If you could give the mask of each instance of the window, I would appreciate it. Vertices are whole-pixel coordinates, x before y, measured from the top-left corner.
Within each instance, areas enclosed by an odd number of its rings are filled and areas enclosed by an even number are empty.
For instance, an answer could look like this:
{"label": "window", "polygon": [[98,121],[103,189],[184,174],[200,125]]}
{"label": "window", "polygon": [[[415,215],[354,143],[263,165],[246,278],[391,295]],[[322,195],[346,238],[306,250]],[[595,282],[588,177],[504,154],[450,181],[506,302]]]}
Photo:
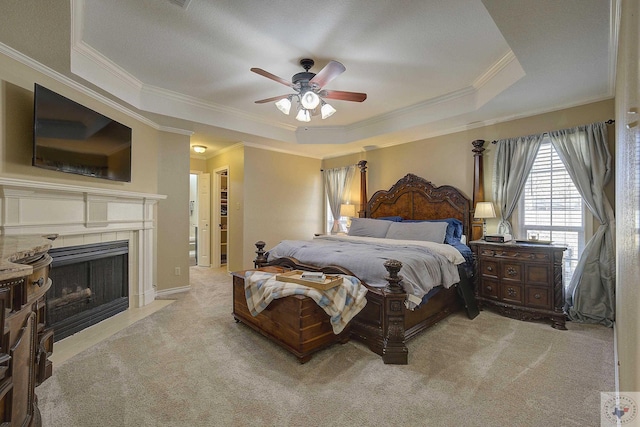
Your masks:
{"label": "window", "polygon": [[[330,206],[329,205],[328,200],[325,201],[326,211],[325,216],[326,220],[325,227],[325,233],[330,234],[332,230],[334,221]],[[344,216],[339,218],[340,228],[340,232],[347,232],[347,225],[349,218]]]}
{"label": "window", "polygon": [[564,253],[564,265],[563,278],[565,286],[569,283],[585,244],[585,209],[581,196],[572,181],[567,171],[548,138],[545,138],[541,145],[521,197],[519,208],[519,226],[520,236],[526,238],[532,234],[537,234],[540,240],[550,240],[557,244],[563,244],[568,248]]}

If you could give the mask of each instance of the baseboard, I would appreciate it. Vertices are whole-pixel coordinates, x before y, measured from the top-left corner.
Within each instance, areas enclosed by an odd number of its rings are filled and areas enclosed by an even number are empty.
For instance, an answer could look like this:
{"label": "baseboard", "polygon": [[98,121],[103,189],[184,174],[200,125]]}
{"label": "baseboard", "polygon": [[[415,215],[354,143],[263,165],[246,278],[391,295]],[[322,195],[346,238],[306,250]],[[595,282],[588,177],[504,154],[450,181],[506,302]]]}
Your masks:
{"label": "baseboard", "polygon": [[184,286],[182,287],[178,287],[160,291],[156,291],[156,298],[161,297],[167,296],[178,293],[186,292],[190,291],[191,287],[192,286]]}

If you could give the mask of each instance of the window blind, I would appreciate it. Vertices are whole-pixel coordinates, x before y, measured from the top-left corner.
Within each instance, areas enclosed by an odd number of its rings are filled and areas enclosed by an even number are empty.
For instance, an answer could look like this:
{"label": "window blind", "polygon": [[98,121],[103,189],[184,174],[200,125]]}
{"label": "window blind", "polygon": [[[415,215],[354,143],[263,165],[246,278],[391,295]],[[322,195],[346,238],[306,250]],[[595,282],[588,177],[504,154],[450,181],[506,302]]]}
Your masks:
{"label": "window blind", "polygon": [[526,237],[533,233],[538,234],[539,240],[549,240],[555,243],[567,246],[564,256],[565,265],[563,279],[568,285],[584,245],[584,208],[582,199],[571,179],[564,165],[557,154],[549,139],[545,138],[541,145],[526,183],[520,203],[521,210],[520,231],[522,236]]}

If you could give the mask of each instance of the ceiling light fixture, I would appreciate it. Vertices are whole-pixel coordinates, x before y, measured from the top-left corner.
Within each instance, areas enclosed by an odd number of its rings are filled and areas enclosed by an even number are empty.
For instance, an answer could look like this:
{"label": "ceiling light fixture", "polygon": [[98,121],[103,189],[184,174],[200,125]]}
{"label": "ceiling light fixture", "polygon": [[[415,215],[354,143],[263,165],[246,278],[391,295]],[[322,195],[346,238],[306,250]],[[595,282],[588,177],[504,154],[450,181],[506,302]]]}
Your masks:
{"label": "ceiling light fixture", "polygon": [[329,117],[335,113],[336,109],[329,104],[324,101],[322,101],[321,114],[322,119],[325,119]]}
{"label": "ceiling light fixture", "polygon": [[308,90],[301,96],[300,100],[303,107],[308,110],[312,110],[316,108],[319,104],[320,103],[320,99],[318,95],[312,91]]}
{"label": "ceiling light fixture", "polygon": [[311,115],[309,110],[302,108],[301,109],[300,108],[296,117],[297,120],[303,122],[310,122],[311,118]]}
{"label": "ceiling light fixture", "polygon": [[201,154],[205,152],[206,151],[206,147],[201,145],[195,145],[191,147],[195,150],[193,151],[199,154]]}
{"label": "ceiling light fixture", "polygon": [[[325,102],[324,98],[344,101],[363,102],[367,97],[366,93],[351,92],[322,89],[326,84],[345,71],[345,67],[337,61],[330,61],[318,74],[308,71],[315,64],[312,59],[304,58],[299,61],[305,71],[295,74],[289,81],[259,68],[251,68],[251,71],[289,87],[297,93],[278,96],[259,100],[254,102],[261,104],[275,101],[275,106],[287,116],[290,112],[293,98],[298,102],[296,118],[298,121],[307,122],[311,121],[311,116],[320,114],[322,119],[326,119],[336,112],[335,108]],[[320,112],[316,109],[321,105]]]}
{"label": "ceiling light fixture", "polygon": [[289,97],[281,99],[275,103],[276,107],[282,112],[286,115],[288,115],[290,111],[291,105],[291,96],[289,96]]}

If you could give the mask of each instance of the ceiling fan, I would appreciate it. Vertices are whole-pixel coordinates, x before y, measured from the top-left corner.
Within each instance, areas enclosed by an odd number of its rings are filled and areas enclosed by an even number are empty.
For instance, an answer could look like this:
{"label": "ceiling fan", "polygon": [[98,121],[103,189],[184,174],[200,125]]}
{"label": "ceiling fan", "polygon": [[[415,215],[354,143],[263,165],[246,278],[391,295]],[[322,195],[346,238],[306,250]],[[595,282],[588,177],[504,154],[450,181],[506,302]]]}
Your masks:
{"label": "ceiling fan", "polygon": [[363,102],[368,96],[364,93],[330,90],[323,89],[323,87],[346,70],[343,64],[332,60],[316,74],[308,71],[315,64],[312,59],[305,58],[300,60],[300,64],[306,71],[294,74],[290,82],[260,68],[251,68],[251,71],[289,87],[298,92],[294,94],[287,94],[255,101],[260,104],[276,101],[276,107],[285,114],[289,114],[292,99],[298,100],[298,112],[295,119],[308,123],[311,119],[311,115],[321,114],[323,120],[337,111],[323,99],[331,99],[358,102]]}

